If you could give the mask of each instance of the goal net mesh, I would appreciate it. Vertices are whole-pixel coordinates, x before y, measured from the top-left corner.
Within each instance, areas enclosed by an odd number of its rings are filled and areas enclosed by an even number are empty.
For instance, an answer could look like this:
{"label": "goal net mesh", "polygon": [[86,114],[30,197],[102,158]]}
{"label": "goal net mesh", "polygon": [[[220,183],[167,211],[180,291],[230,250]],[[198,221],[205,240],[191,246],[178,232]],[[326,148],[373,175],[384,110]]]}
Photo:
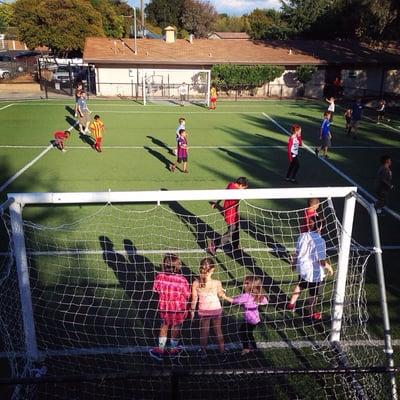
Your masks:
{"label": "goal net mesh", "polygon": [[[200,260],[206,256],[207,243],[212,239],[218,239],[227,229],[220,209],[205,209],[208,213],[199,213],[191,202],[173,202],[156,206],[115,206],[87,207],[84,216],[75,221],[56,226],[38,223],[40,216],[23,222],[28,263],[33,315],[39,359],[35,361],[27,359],[16,266],[14,262],[9,217],[5,212],[2,222],[9,249],[2,249],[0,287],[0,330],[11,377],[63,377],[67,382],[13,386],[14,398],[71,398],[99,399],[164,398],[173,390],[183,398],[250,398],[255,399],[376,398],[378,392],[384,399],[388,390],[383,374],[323,374],[277,373],[286,369],[312,369],[384,366],[384,353],[371,339],[367,329],[368,318],[365,291],[365,270],[371,251],[352,240],[350,253],[341,334],[340,346],[332,347],[329,341],[336,275],[325,278],[315,306],[321,314],[321,320],[312,320],[307,312],[307,290],[303,290],[293,313],[285,308],[298,281],[298,274],[291,269],[290,262],[304,219],[305,209],[281,210],[264,209],[261,202],[241,200],[240,205],[240,249],[232,249],[229,244],[217,250],[214,260],[217,267],[212,278],[220,280],[228,297],[243,293],[243,277],[250,275],[260,276],[269,304],[259,307],[261,321],[253,331],[258,348],[243,356],[239,333],[244,311],[240,307],[223,301],[222,329],[226,351],[226,360],[221,358],[211,323],[206,357],[199,357],[199,317],[186,318],[182,324],[179,355],[167,353],[160,361],[150,357],[149,351],[157,346],[161,322],[158,310],[158,296],[153,291],[153,283],[165,254],[174,253],[181,259],[181,272],[190,284],[198,277]],[[325,240],[330,263],[337,271],[341,226],[329,199],[320,202],[319,213],[323,221],[322,236]],[[88,377],[104,374],[110,379],[91,381]],[[178,371],[179,383],[171,377],[170,371]],[[87,381],[70,383],[73,376]],[[67,212],[65,220],[73,220],[75,216]]]}

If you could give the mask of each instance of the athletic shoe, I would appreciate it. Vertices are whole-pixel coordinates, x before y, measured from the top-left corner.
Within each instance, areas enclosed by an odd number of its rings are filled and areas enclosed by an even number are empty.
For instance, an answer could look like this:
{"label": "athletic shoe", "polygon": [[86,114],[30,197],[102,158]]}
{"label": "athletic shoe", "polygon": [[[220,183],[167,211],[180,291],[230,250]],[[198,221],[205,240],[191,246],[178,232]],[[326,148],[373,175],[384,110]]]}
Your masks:
{"label": "athletic shoe", "polygon": [[166,354],[165,350],[162,349],[158,347],[151,349],[149,351],[150,356],[155,359],[159,361],[161,361],[165,355]]}
{"label": "athletic shoe", "polygon": [[311,315],[311,319],[315,321],[320,321],[322,318],[322,316],[320,312],[316,312],[312,314]]}
{"label": "athletic shoe", "polygon": [[314,150],[316,156],[318,157],[319,155],[319,150],[320,149],[316,148]]}
{"label": "athletic shoe", "polygon": [[325,159],[329,159],[330,157],[327,155],[324,156]]}
{"label": "athletic shoe", "polygon": [[213,240],[210,240],[208,243],[208,247],[207,249],[209,253],[213,256],[215,256],[216,253],[215,244]]}
{"label": "athletic shoe", "polygon": [[295,307],[295,302],[294,304],[290,303],[286,303],[286,309],[292,311],[294,311]]}
{"label": "athletic shoe", "polygon": [[283,179],[286,181],[289,182],[290,180],[291,179],[287,177]]}
{"label": "athletic shoe", "polygon": [[60,150],[64,153],[68,150],[65,149]]}
{"label": "athletic shoe", "polygon": [[177,167],[173,164],[169,166],[171,167],[169,168],[171,172],[175,172],[176,168]]}
{"label": "athletic shoe", "polygon": [[297,180],[293,178],[292,180],[291,178],[291,183],[297,183]]}
{"label": "athletic shoe", "polygon": [[181,171],[184,173],[190,173],[188,172],[190,171],[186,170]]}
{"label": "athletic shoe", "polygon": [[249,355],[252,350],[248,348],[244,349],[243,349],[241,353],[241,356],[245,356]]}
{"label": "athletic shoe", "polygon": [[172,358],[177,357],[175,356],[179,356],[179,355],[182,351],[183,350],[179,347],[175,347],[173,348],[169,348],[168,351],[168,355]]}

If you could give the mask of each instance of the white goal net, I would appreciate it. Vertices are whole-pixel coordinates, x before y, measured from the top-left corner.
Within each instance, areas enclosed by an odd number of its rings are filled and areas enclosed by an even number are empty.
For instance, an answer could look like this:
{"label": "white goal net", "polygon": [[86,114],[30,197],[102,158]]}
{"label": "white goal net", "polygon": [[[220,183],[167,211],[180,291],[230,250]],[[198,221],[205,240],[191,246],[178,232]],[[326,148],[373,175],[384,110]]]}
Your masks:
{"label": "white goal net", "polygon": [[[9,211],[3,212],[2,232],[10,246],[2,249],[0,287],[0,328],[4,352],[13,378],[45,377],[49,382],[14,386],[14,398],[100,399],[165,398],[218,398],[256,399],[375,398],[380,392],[385,399],[388,392],[387,382],[383,374],[324,373],[324,369],[353,369],[385,365],[382,350],[372,341],[367,329],[368,318],[364,288],[365,270],[371,251],[352,240],[350,236],[354,205],[346,205],[344,220],[338,220],[329,192],[324,196],[322,189],[299,189],[298,198],[281,190],[256,190],[237,191],[240,198],[240,243],[221,245],[214,254],[207,253],[212,239],[217,245],[227,226],[219,208],[211,208],[206,199],[233,197],[232,191],[192,191],[182,197],[178,192],[143,193],[141,203],[137,192],[128,195],[136,203],[117,204],[118,193],[44,194],[37,203],[58,203],[55,207],[24,206],[29,219],[21,218],[18,196]],[[167,254],[176,256],[181,266],[173,276],[186,281],[188,289],[201,280],[200,261],[207,257],[215,263],[212,279],[219,281],[228,298],[250,293],[245,280],[257,278],[269,303],[258,307],[260,322],[254,326],[254,340],[246,353],[243,337],[243,308],[221,298],[222,317],[199,315],[199,305],[193,303],[193,289],[186,296],[188,309],[195,308],[194,318],[184,314],[178,333],[172,341],[170,328],[160,355],[160,327],[168,320],[160,309],[160,296],[153,284],[163,270],[163,259]],[[309,196],[321,198],[317,209],[322,238],[326,245],[326,259],[333,267],[334,275],[325,277],[317,292],[304,286],[294,308],[287,307],[300,278],[291,266],[300,235],[310,230],[307,220],[307,200]],[[201,346],[207,322],[210,326],[205,349]],[[337,195],[346,196],[353,188],[336,188]],[[105,203],[81,208],[70,203],[91,203]],[[223,354],[218,329],[219,322],[222,330]],[[108,379],[99,384],[99,375]]]}

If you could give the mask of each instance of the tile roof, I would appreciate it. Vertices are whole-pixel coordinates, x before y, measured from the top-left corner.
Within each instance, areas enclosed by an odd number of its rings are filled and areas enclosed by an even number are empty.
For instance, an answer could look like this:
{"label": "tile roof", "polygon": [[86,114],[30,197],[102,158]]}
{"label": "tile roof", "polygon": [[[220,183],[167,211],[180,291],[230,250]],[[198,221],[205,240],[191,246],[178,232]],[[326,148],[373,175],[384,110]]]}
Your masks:
{"label": "tile roof", "polygon": [[141,65],[152,64],[193,65],[210,65],[223,63],[248,64],[297,65],[305,64],[318,65],[332,64],[337,65],[400,65],[400,48],[396,44],[380,49],[375,49],[365,44],[353,41],[261,41],[228,39],[222,40],[194,39],[193,43],[179,38],[173,43],[167,43],[163,40],[147,39],[137,39],[137,55],[134,54],[134,39],[128,39],[120,40],[107,38],[91,37],[86,39],[85,47],[83,56],[84,62],[99,64],[137,64]]}

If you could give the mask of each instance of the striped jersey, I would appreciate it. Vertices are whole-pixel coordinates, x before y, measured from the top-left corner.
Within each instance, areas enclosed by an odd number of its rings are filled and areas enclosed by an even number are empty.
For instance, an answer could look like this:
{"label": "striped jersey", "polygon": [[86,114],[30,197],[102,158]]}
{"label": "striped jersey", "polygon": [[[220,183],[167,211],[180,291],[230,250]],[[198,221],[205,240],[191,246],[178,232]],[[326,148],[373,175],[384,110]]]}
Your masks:
{"label": "striped jersey", "polygon": [[97,121],[95,119],[90,125],[90,130],[92,134],[93,137],[97,139],[98,138],[103,138],[104,124],[99,118]]}

